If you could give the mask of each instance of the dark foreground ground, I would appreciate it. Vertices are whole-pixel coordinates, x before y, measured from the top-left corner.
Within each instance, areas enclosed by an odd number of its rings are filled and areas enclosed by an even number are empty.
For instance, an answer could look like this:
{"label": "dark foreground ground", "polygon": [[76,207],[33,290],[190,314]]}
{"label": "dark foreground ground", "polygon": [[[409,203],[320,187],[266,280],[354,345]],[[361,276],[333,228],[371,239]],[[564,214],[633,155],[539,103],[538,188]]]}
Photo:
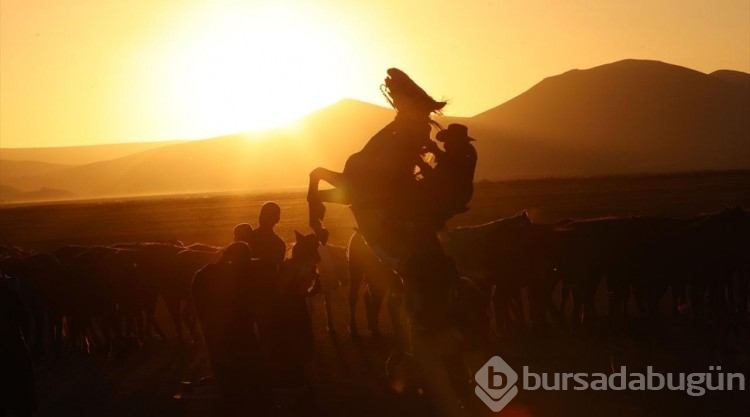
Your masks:
{"label": "dark foreground ground", "polygon": [[[222,245],[231,241],[231,229],[237,222],[256,222],[259,205],[270,199],[281,203],[284,218],[277,231],[290,242],[294,228],[306,231],[304,198],[301,192],[244,195],[218,195],[112,200],[0,207],[0,243],[48,251],[64,244],[107,244],[130,241],[182,240],[185,244],[199,242]],[[615,328],[600,318],[588,329],[571,330],[556,327],[545,337],[518,336],[494,341],[489,353],[501,355],[517,371],[528,365],[532,372],[603,372],[625,365],[629,372],[643,372],[648,364],[664,372],[707,372],[708,365],[722,365],[725,372],[744,372],[746,381],[750,381],[750,327],[746,321],[696,323],[669,320],[655,327],[634,317],[627,325]],[[564,218],[640,215],[685,217],[734,205],[750,206],[750,172],[670,176],[521,181],[478,184],[471,211],[453,220],[451,226],[483,223],[528,209],[533,220],[547,223]],[[173,399],[181,380],[196,378],[210,373],[206,358],[199,343],[179,350],[172,340],[136,349],[125,358],[65,354],[61,360],[39,359],[36,364],[41,416],[200,416],[217,414],[219,408],[213,403],[182,403]],[[387,333],[384,342],[365,335],[360,342],[350,338],[347,331],[348,310],[345,289],[334,294],[335,338],[326,332],[321,298],[312,301],[316,335],[316,357],[310,369],[321,416],[433,416],[428,402],[404,368],[393,381],[385,377],[384,364],[392,340]],[[747,416],[750,405],[748,391],[710,392],[694,398],[683,391],[522,391],[499,415],[510,416],[704,416]],[[333,233],[332,244],[345,244],[354,221],[346,208],[329,207],[327,222]],[[159,318],[166,330],[173,330],[163,313]],[[607,288],[600,288],[598,302],[604,301]],[[381,319],[387,332],[387,316]],[[485,410],[475,415],[492,415]]]}

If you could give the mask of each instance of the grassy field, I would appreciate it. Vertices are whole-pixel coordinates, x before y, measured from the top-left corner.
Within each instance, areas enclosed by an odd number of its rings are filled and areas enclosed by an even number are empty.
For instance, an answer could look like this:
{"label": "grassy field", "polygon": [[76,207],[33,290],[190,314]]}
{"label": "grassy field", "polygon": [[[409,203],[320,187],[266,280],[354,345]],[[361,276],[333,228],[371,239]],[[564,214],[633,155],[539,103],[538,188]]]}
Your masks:
{"label": "grassy field", "polygon": [[[187,244],[199,242],[223,246],[232,240],[232,226],[243,221],[255,224],[261,203],[272,200],[282,205],[282,219],[277,232],[290,243],[295,229],[307,232],[304,192],[289,192],[228,195],[200,195],[120,199],[27,205],[0,205],[0,244],[11,244],[30,249],[51,250],[66,244],[109,244],[119,242],[179,240]],[[658,216],[685,217],[734,205],[750,207],[750,172],[573,179],[528,180],[477,184],[470,211],[452,220],[449,227],[482,223],[528,210],[534,222],[550,222],[565,218],[587,218],[605,216]],[[211,415],[216,410],[196,404],[184,405],[172,399],[180,380],[208,374],[209,368],[199,344],[180,351],[171,343],[163,343],[139,350],[124,359],[69,354],[59,361],[43,359],[36,363],[41,416],[176,416]],[[524,365],[546,372],[608,372],[613,365],[625,364],[631,369],[642,369],[647,364],[681,372],[706,371],[708,365],[746,360],[750,347],[747,325],[727,329],[717,326],[676,323],[665,324],[657,339],[643,337],[643,324],[635,321],[626,329],[616,332],[604,326],[579,335],[560,330],[542,340],[523,337],[500,341],[492,348],[518,370]],[[312,300],[316,340],[316,356],[311,370],[321,415],[352,416],[432,416],[426,400],[412,385],[386,379],[383,365],[389,351],[390,338],[380,342],[368,336],[356,342],[347,335],[348,311],[345,290],[333,297],[337,337],[327,335],[321,299]],[[750,399],[746,392],[710,392],[701,397],[690,397],[685,392],[587,391],[522,391],[500,415],[522,416],[747,415]],[[332,244],[345,245],[354,224],[347,207],[329,206],[326,223],[332,233]],[[169,331],[171,326],[162,314],[160,320]]]}

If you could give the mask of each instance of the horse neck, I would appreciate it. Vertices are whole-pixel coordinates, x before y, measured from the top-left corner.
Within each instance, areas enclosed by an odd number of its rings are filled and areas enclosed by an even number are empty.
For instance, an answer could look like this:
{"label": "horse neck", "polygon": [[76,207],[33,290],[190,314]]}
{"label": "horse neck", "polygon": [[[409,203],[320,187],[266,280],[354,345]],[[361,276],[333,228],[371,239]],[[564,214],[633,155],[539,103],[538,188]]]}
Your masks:
{"label": "horse neck", "polygon": [[280,266],[279,273],[282,277],[290,277],[298,271],[301,267],[307,263],[311,263],[313,262],[306,259],[301,259],[292,255],[291,257],[285,258]]}
{"label": "horse neck", "polygon": [[430,119],[429,115],[412,115],[399,113],[394,120],[393,126],[398,131],[417,136],[422,135],[429,136],[432,125],[437,123]]}

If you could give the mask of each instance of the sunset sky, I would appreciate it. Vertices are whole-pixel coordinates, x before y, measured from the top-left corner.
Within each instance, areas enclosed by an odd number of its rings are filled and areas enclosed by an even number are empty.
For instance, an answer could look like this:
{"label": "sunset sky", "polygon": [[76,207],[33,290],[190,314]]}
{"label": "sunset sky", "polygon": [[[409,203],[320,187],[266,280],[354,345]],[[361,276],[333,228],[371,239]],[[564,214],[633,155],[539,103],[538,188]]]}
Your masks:
{"label": "sunset sky", "polygon": [[470,116],[505,102],[547,77],[575,68],[587,68],[627,58],[654,59],[708,72],[724,68],[750,72],[750,0],[669,0],[474,1],[461,2],[402,0],[359,1],[347,0],[284,1],[133,0],[123,1],[77,0],[0,0],[0,147],[57,146],[197,138],[277,126],[346,97],[386,105],[378,89],[388,67],[402,68],[435,97],[449,99],[448,115]]}

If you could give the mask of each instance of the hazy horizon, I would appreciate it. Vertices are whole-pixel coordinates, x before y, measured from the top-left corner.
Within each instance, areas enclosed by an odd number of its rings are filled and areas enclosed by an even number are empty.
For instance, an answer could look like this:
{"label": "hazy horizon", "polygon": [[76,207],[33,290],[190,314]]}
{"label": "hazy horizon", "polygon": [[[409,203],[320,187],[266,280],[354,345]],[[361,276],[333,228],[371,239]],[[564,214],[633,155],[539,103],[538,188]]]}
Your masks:
{"label": "hazy horizon", "polygon": [[[663,62],[631,59],[550,76],[515,98],[471,118],[436,117],[444,125],[455,122],[468,125],[479,156],[475,174],[476,180],[503,180],[519,178],[573,177],[648,173],[664,173],[750,169],[750,73],[721,72],[709,74]],[[0,149],[0,172],[5,198],[15,200],[40,195],[63,199],[69,195],[86,196],[163,194],[282,187],[304,184],[309,172],[319,165],[336,170],[373,135],[394,118],[394,110],[360,101],[343,100],[324,109],[310,113],[292,126],[209,138],[198,141],[162,142],[58,148]],[[679,105],[675,105],[674,97],[680,97]]]}

